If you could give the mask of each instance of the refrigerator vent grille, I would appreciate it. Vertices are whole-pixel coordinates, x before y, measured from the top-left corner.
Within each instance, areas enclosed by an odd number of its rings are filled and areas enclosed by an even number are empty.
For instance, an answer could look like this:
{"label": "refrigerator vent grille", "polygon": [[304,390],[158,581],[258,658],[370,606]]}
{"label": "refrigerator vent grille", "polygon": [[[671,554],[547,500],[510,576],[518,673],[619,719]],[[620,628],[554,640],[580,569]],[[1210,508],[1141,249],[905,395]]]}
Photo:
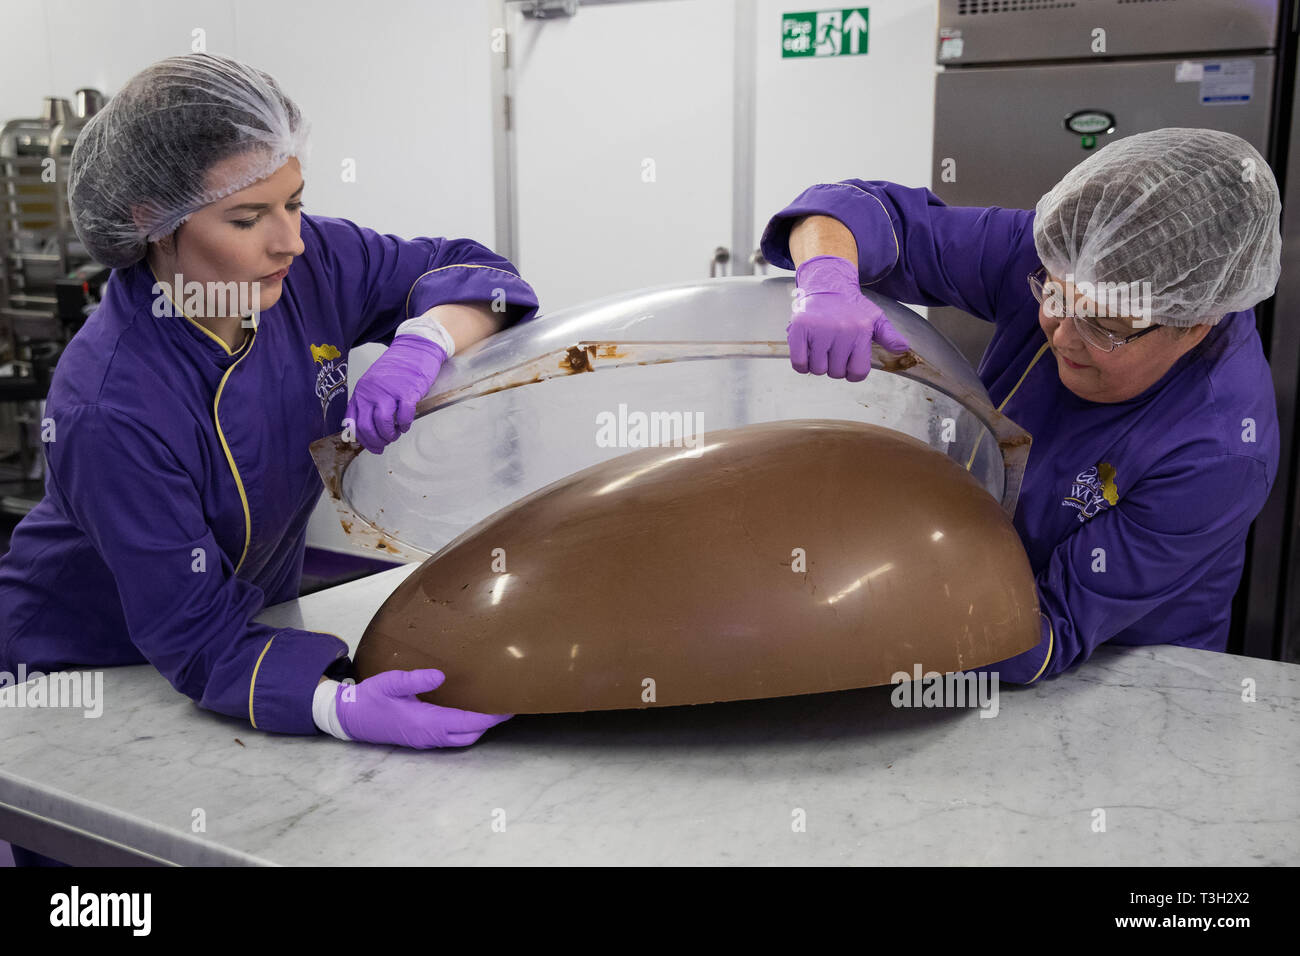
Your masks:
{"label": "refrigerator vent grille", "polygon": [[975,15],[1008,12],[1022,12],[1055,9],[1072,8],[1077,5],[1075,0],[958,0],[958,15]]}

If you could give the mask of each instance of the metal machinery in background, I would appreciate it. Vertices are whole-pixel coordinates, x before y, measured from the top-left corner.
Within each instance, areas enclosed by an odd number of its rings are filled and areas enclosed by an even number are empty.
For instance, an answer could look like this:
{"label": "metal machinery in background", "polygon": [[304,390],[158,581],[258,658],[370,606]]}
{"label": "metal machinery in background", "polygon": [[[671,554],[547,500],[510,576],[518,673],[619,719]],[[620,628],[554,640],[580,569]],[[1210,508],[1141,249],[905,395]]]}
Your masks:
{"label": "metal machinery in background", "polygon": [[76,92],[75,104],[63,98],[46,96],[41,117],[12,119],[0,128],[0,244],[4,248],[0,273],[0,513],[23,514],[42,496],[44,459],[40,451],[40,422],[51,373],[63,347],[98,301],[99,289],[110,271],[92,261],[74,233],[67,204],[66,183],[73,147],[85,123],[103,106],[103,95],[97,90],[86,88]]}
{"label": "metal machinery in background", "polygon": [[[1040,197],[1094,150],[1127,135],[1168,127],[1212,128],[1242,136],[1270,161],[1283,191],[1284,266],[1277,296],[1256,308],[1260,331],[1273,368],[1282,433],[1281,464],[1273,493],[1251,536],[1247,566],[1234,605],[1234,622],[1229,651],[1300,662],[1300,608],[1287,599],[1287,587],[1300,573],[1293,534],[1296,378],[1300,371],[1300,332],[1272,320],[1275,302],[1289,298],[1300,309],[1300,226],[1285,211],[1300,206],[1300,174],[1285,177],[1287,146],[1295,131],[1291,106],[1295,59],[1296,0],[1279,9],[1279,0],[1167,0],[1152,4],[1125,0],[940,0],[936,48],[937,65],[933,191],[948,204],[1033,209]],[[978,362],[992,332],[986,324],[954,308],[931,309],[930,320],[954,340],[972,362]]]}

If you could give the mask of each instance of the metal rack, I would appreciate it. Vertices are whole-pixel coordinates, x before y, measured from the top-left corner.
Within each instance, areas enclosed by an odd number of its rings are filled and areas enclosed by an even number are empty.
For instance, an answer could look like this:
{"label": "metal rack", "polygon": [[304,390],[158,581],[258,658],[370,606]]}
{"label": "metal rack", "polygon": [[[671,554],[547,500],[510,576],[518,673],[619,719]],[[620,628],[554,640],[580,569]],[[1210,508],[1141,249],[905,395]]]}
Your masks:
{"label": "metal rack", "polygon": [[95,89],[78,90],[75,107],[66,99],[46,96],[41,117],[10,120],[0,130],[0,513],[21,514],[33,508],[43,493],[43,459],[37,437],[53,364],[69,335],[58,310],[58,283],[72,271],[91,261],[73,229],[67,194],[72,149],[84,124],[102,106],[103,98]]}
{"label": "metal rack", "polygon": [[0,319],[12,337],[51,339],[60,337],[60,329],[56,314],[55,282],[76,266],[89,260],[83,250],[76,255],[73,246],[79,247],[67,203],[66,180],[70,165],[69,159],[46,157],[0,157],[0,242],[5,250],[3,275],[0,279]]}

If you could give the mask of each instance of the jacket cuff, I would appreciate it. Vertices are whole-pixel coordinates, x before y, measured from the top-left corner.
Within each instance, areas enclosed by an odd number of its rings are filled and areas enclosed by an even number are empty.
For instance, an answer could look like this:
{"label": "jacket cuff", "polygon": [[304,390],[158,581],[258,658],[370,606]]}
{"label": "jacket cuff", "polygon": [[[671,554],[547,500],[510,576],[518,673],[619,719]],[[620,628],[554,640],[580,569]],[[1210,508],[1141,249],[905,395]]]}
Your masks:
{"label": "jacket cuff", "polygon": [[461,263],[432,269],[417,279],[408,295],[406,314],[413,317],[421,316],[434,306],[451,303],[485,303],[496,309],[496,303],[503,302],[504,314],[507,318],[518,316],[514,321],[522,321],[535,315],[538,305],[536,295],[531,286],[515,273],[493,266],[470,263]]}
{"label": "jacket cuff", "polygon": [[1001,662],[978,669],[998,674],[999,682],[1015,684],[1029,684],[1035,682],[1048,672],[1048,668],[1059,652],[1053,626],[1047,615],[1040,612],[1042,619],[1042,635],[1039,643],[1034,647],[1020,654]]}
{"label": "jacket cuff", "polygon": [[795,267],[789,251],[789,236],[796,220],[809,215],[825,215],[836,219],[850,229],[857,243],[860,282],[865,285],[878,281],[890,273],[898,262],[900,249],[896,233],[884,204],[870,192],[846,183],[817,184],[804,191],[788,206],[772,218],[765,229],[761,243],[761,251],[768,262],[792,271]]}
{"label": "jacket cuff", "polygon": [[311,710],[316,688],[325,672],[337,659],[347,655],[347,643],[333,635],[290,629],[277,632],[263,648],[254,666],[249,688],[248,713],[250,722],[255,729],[286,734],[313,734],[318,731]]}

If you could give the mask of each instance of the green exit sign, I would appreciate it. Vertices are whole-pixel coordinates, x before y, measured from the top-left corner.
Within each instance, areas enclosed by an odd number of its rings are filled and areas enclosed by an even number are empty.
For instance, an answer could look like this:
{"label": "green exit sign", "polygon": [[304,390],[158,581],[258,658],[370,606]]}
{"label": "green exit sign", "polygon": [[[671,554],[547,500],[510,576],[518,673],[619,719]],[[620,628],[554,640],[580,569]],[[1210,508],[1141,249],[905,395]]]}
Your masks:
{"label": "green exit sign", "polygon": [[820,57],[867,54],[869,8],[851,8],[782,14],[782,57]]}

